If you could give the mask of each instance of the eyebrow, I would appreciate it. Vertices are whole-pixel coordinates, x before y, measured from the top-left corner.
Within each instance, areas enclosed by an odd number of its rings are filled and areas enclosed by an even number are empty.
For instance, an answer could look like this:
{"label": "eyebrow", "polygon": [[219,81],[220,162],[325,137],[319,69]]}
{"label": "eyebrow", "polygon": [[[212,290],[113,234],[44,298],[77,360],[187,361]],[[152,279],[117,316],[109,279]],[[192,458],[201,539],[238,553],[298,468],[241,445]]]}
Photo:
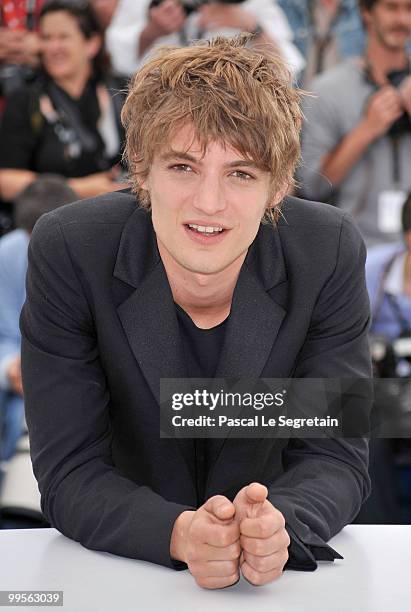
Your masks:
{"label": "eyebrow", "polygon": [[[177,159],[184,161],[189,161],[193,163],[201,163],[201,159],[195,157],[189,154],[189,153],[171,150],[161,155],[160,159],[165,162]],[[224,164],[227,167],[238,167],[238,166],[254,168],[257,170],[258,166],[253,160],[240,159]]]}

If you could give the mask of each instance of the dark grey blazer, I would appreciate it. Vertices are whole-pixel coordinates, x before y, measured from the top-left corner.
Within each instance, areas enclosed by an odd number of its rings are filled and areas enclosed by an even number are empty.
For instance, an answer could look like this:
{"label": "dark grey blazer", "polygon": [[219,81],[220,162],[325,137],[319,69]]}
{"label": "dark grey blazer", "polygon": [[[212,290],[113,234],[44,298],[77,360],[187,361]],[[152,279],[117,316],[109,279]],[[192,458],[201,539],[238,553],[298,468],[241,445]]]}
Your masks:
{"label": "dark grey blazer", "polygon": [[[39,484],[44,515],[55,528],[90,548],[176,567],[168,553],[173,522],[182,511],[196,506],[193,447],[191,440],[159,439],[159,378],[184,378],[186,374],[172,295],[157,248],[150,215],[137,208],[135,197],[126,191],[68,205],[42,217],[35,229],[30,244],[26,302],[21,315],[23,381],[34,471]],[[369,307],[364,280],[365,247],[350,217],[330,206],[287,198],[278,228],[262,225],[240,272],[217,373],[218,377],[370,377],[367,335]],[[207,480],[206,495],[223,494],[232,499],[242,486],[257,480],[269,486],[269,499],[284,514],[293,542],[289,567],[314,570],[317,558],[334,558],[325,542],[355,517],[370,488],[367,470],[367,443],[363,440],[241,440],[229,438],[218,442]]]}

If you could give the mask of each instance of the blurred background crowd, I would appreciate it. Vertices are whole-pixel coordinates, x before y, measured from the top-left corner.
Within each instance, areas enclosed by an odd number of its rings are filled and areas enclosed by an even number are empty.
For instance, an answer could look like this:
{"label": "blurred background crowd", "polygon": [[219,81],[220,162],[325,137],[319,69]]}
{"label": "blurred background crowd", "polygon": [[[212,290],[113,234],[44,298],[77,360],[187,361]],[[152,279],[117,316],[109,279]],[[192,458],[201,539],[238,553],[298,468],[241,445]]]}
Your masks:
{"label": "blurred background crowd", "polygon": [[[302,159],[296,177],[298,186],[294,195],[328,203],[352,213],[367,244],[367,282],[372,310],[371,345],[376,379],[387,381],[375,400],[398,412],[409,432],[411,417],[411,142],[411,0],[154,0],[1,0],[0,17],[0,528],[43,525],[29,460],[20,365],[19,314],[24,300],[28,242],[35,223],[42,214],[68,202],[128,187],[127,171],[122,162],[123,131],[120,116],[128,81],[154,48],[162,44],[189,45],[190,41],[246,31],[254,34],[249,44],[269,46],[289,64],[295,85],[315,94],[303,98],[305,121],[302,134]],[[372,523],[411,523],[411,443],[401,435],[401,426],[396,438],[372,440],[370,469],[375,490],[356,521]]]}

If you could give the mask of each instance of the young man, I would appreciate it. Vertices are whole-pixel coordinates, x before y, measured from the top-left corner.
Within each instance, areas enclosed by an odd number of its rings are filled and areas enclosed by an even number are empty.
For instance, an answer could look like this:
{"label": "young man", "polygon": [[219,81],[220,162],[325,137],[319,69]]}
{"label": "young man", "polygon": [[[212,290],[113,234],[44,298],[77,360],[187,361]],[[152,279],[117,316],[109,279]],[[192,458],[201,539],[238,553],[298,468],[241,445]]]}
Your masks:
{"label": "young man", "polygon": [[303,132],[302,148],[303,158],[300,174],[304,194],[310,198],[333,202],[354,216],[368,246],[399,239],[401,233],[400,212],[406,194],[411,188],[411,177],[408,169],[411,162],[411,88],[410,63],[407,47],[411,34],[411,0],[360,0],[359,4],[366,33],[366,50],[364,56],[348,60],[315,79],[311,87],[316,96],[307,100],[305,107],[306,120]]}
{"label": "young man", "polygon": [[282,62],[246,48],[247,36],[188,47],[162,50],[136,74],[122,114],[127,134],[126,149],[134,193],[117,193],[69,206],[44,217],[37,225],[31,241],[27,300],[21,317],[23,376],[33,463],[41,492],[43,512],[54,527],[88,547],[181,569],[187,565],[199,585],[215,589],[236,583],[241,573],[256,586],[275,580],[286,566],[307,571],[317,568],[316,559],[332,560],[338,556],[325,542],[355,517],[369,490],[366,442],[362,439],[233,439],[197,441],[160,438],[160,379],[188,377],[327,377],[370,376],[370,367],[366,335],[369,312],[364,280],[364,245],[350,218],[331,207],[289,199],[279,208],[299,158],[300,98]]}

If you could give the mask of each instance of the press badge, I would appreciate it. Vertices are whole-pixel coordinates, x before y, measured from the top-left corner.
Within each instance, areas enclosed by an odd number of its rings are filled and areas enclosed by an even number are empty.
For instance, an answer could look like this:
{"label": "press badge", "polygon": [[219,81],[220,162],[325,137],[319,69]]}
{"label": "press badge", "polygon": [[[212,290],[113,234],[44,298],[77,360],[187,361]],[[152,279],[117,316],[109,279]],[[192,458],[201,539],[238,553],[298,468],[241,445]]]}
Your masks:
{"label": "press badge", "polygon": [[378,228],[381,232],[390,233],[400,232],[402,228],[401,217],[402,207],[406,198],[406,192],[399,190],[388,190],[380,193],[378,197]]}

